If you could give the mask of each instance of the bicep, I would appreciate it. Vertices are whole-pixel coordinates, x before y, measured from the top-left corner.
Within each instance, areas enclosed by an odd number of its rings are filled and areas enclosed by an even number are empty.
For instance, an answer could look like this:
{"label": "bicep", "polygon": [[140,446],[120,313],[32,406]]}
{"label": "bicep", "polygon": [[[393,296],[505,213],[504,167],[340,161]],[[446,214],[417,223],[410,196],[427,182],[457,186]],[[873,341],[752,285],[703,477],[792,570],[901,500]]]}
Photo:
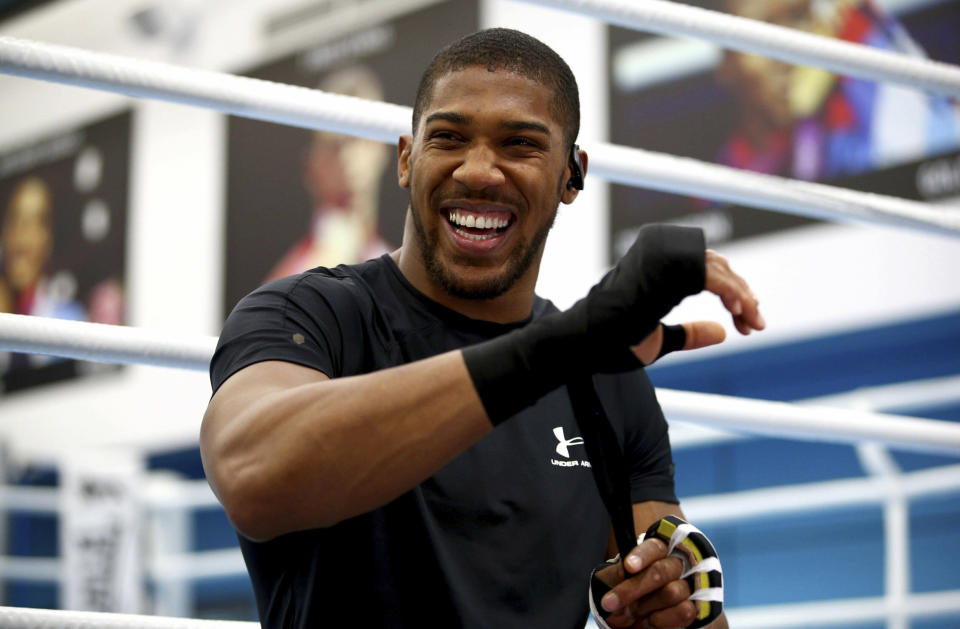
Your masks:
{"label": "bicep", "polygon": [[255,401],[273,392],[330,379],[324,373],[312,368],[284,361],[270,360],[255,363],[241,369],[229,377],[218,389],[209,402],[207,415],[217,417],[223,415],[231,415]]}
{"label": "bicep", "polygon": [[[215,457],[224,445],[249,428],[249,422],[254,421],[258,408],[262,408],[274,394],[301,386],[324,381],[330,379],[323,372],[307,367],[282,361],[261,361],[243,368],[232,375],[220,386],[209,402],[201,424],[200,439],[201,452],[205,459]],[[208,478],[212,481],[215,475],[208,474]]]}

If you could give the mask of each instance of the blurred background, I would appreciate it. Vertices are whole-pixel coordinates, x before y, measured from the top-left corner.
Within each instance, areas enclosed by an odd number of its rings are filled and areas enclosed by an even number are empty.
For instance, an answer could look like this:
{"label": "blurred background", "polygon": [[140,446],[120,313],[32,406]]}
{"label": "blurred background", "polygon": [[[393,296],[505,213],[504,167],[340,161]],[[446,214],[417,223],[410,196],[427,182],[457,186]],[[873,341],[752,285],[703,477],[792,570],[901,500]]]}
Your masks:
{"label": "blurred background", "polygon": [[[719,49],[711,44],[609,26],[580,15],[507,0],[52,0],[0,2],[0,34],[255,77],[410,106],[420,72],[435,51],[458,36],[488,25],[518,27],[546,41],[569,62],[580,84],[583,121],[579,145],[607,141],[761,172],[935,203],[945,212],[960,212],[960,107],[956,100]],[[0,75],[0,310],[214,336],[237,299],[268,279],[312,267],[359,261],[398,247],[407,198],[396,184],[396,148],[376,142],[237,118],[206,110]],[[640,224],[663,221],[698,226],[758,293],[769,330],[743,338],[732,330],[723,346],[665,359],[649,371],[656,386],[960,421],[960,240],[908,230],[827,222],[606,183],[588,175],[577,203],[563,207],[546,251],[538,292],[564,308],[580,297],[625,250]],[[233,532],[203,481],[196,436],[210,390],[207,374],[137,366],[121,367],[0,352],[0,605],[255,619],[252,596]],[[735,434],[671,421],[679,493],[688,516],[711,536],[724,560],[728,607],[782,619],[803,604],[852,603],[879,613],[814,626],[960,628],[960,580],[949,559],[960,550],[960,470],[958,457]],[[954,64],[960,63],[960,0],[705,0],[690,4]],[[696,296],[671,313],[671,320],[726,317],[714,299]]]}

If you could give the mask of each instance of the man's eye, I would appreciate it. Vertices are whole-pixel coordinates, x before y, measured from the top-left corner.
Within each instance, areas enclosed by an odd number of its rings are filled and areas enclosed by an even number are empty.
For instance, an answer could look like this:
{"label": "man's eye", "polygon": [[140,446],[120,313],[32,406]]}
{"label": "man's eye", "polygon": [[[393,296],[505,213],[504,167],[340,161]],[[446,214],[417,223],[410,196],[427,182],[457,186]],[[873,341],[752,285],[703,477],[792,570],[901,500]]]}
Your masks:
{"label": "man's eye", "polygon": [[430,139],[434,140],[443,141],[454,141],[458,138],[452,132],[444,131],[438,131],[430,134]]}
{"label": "man's eye", "polygon": [[518,136],[507,139],[504,144],[505,148],[509,149],[520,155],[529,155],[538,154],[544,150],[542,144],[531,138],[522,136]]}

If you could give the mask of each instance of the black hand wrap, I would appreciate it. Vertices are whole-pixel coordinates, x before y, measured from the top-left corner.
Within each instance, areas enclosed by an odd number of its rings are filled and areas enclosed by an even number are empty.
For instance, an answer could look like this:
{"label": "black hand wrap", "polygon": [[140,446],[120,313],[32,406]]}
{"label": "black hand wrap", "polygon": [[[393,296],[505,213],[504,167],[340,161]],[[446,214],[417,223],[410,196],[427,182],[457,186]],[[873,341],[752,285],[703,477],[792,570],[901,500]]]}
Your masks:
{"label": "black hand wrap", "polygon": [[665,355],[674,351],[682,350],[686,342],[686,333],[685,328],[681,325],[670,325],[662,324],[662,340],[660,352],[658,353],[657,360],[661,358]]}
{"label": "black hand wrap", "polygon": [[583,298],[566,311],[545,316],[518,330],[462,350],[466,365],[490,420],[497,425],[576,375],[629,371],[643,365],[628,348],[638,343],[654,330],[664,316],[683,299],[702,290],[705,282],[705,243],[700,229],[662,225],[648,225],[641,229],[633,246],[611,271]]}

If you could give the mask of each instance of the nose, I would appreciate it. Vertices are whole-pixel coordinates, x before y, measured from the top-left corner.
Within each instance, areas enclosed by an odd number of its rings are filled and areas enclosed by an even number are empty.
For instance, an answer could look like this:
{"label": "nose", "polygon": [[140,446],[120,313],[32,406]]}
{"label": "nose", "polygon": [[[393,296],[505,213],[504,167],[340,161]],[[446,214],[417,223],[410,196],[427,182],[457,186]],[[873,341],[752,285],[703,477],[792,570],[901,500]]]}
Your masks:
{"label": "nose", "polygon": [[486,145],[478,145],[472,147],[464,153],[463,161],[457,167],[453,173],[453,178],[471,190],[480,190],[501,185],[505,180],[504,174],[498,165],[496,152]]}

